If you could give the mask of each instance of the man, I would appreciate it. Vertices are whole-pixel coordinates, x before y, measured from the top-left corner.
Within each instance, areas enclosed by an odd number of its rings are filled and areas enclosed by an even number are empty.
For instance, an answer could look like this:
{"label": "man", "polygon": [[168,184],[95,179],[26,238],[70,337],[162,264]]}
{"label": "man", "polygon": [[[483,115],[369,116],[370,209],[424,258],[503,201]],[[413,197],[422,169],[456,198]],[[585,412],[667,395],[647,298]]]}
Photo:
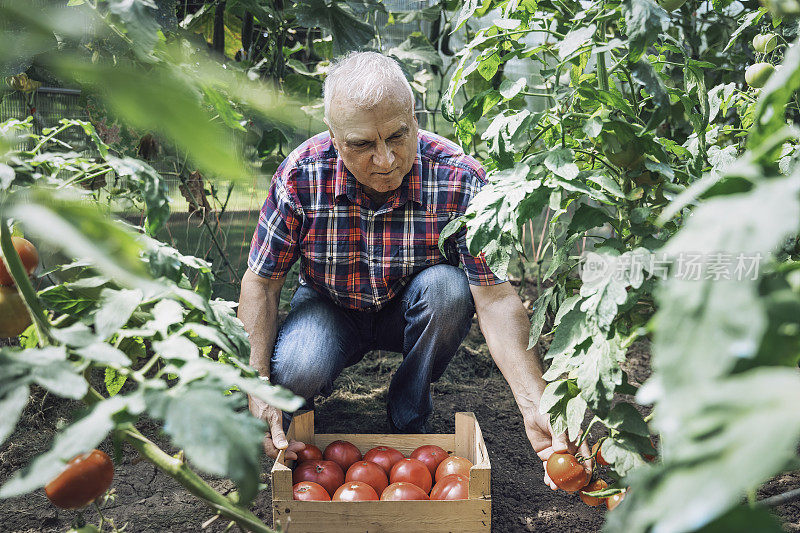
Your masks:
{"label": "man", "polygon": [[[450,220],[463,214],[469,202],[487,180],[480,164],[447,139],[418,129],[411,88],[395,61],[375,52],[350,53],[330,68],[324,89],[326,131],[306,141],[283,162],[275,174],[253,238],[247,271],[242,280],[239,316],[251,337],[251,364],[259,373],[310,401],[317,394],[328,394],[342,369],[359,361],[371,349],[401,352],[404,357],[389,385],[386,413],[392,430],[422,433],[432,408],[430,384],[441,376],[468,331],[475,311],[492,357],[510,386],[524,419],[528,439],[543,462],[555,451],[576,450],[564,435],[554,436],[547,417],[539,414],[539,403],[545,384],[536,351],[527,350],[529,323],[524,307],[511,285],[493,275],[482,258],[469,255],[462,230],[449,258],[444,257],[437,246],[440,233]],[[270,425],[264,444],[267,455],[275,457],[281,448],[291,460],[305,444],[285,440],[289,416],[251,397],[250,410]],[[276,318],[280,292],[289,269],[298,257],[301,261],[301,283],[291,302],[291,310],[279,331]],[[586,443],[580,450],[588,458]],[[545,483],[555,487],[545,473]]]}

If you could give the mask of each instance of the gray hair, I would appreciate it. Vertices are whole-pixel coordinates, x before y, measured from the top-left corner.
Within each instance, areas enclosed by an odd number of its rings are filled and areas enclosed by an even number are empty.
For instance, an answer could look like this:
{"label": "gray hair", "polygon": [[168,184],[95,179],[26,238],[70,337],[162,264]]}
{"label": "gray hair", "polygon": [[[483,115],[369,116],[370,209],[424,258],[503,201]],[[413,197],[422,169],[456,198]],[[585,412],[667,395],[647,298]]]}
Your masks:
{"label": "gray hair", "polygon": [[335,95],[343,95],[348,102],[359,108],[368,109],[376,105],[391,92],[394,87],[404,87],[408,94],[409,104],[413,111],[414,97],[411,87],[397,61],[380,53],[368,51],[369,52],[351,52],[337,60],[330,67],[323,86],[324,102],[324,116],[329,120],[331,103]]}

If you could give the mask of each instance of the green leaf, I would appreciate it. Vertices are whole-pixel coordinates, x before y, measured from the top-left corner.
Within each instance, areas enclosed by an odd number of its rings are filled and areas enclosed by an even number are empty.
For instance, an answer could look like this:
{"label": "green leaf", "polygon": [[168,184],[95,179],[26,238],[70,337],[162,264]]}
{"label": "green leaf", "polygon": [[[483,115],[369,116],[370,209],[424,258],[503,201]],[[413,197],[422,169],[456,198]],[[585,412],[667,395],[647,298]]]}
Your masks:
{"label": "green leaf", "polygon": [[132,363],[127,356],[120,350],[106,343],[97,343],[86,347],[75,350],[76,353],[85,359],[99,363],[117,366],[127,366]]}
{"label": "green leaf", "polygon": [[143,293],[139,290],[115,290],[107,288],[101,292],[100,299],[100,307],[94,315],[94,322],[95,332],[98,337],[102,339],[106,339],[115,333],[127,323],[133,313],[139,306],[143,299]]}
{"label": "green leaf", "polygon": [[650,265],[650,255],[646,249],[640,248],[618,256],[589,252],[586,256],[581,276],[583,283],[580,289],[580,294],[584,299],[581,305],[581,310],[587,313],[587,321],[601,331],[607,332],[617,313],[617,308],[627,300],[627,287],[638,288],[644,280],[646,266]]}
{"label": "green leaf", "polygon": [[529,332],[529,341],[527,349],[531,349],[537,344],[544,326],[547,314],[547,309],[554,298],[554,285],[542,292],[534,303],[534,312],[531,318],[531,324]]}
{"label": "green leaf", "polygon": [[[647,123],[644,131],[649,131],[654,129],[664,122],[670,116],[671,110],[671,103],[665,87],[660,77],[655,71],[653,67],[649,61],[642,59],[630,66],[633,79],[642,85],[647,92],[652,98],[654,110]],[[707,98],[703,91],[701,98]]]}
{"label": "green leaf", "polygon": [[765,8],[760,8],[754,11],[744,11],[745,15],[742,19],[742,21],[737,29],[732,33],[728,42],[723,51],[723,53],[728,51],[735,43],[738,38],[745,30],[758,23],[767,11]]}
{"label": "green leaf", "polygon": [[544,165],[552,172],[558,176],[565,178],[563,179],[571,180],[578,176],[579,170],[577,166],[574,162],[574,154],[572,150],[568,148],[561,148],[549,151],[544,161]]}
{"label": "green leaf", "polygon": [[786,120],[785,116],[787,103],[800,87],[800,45],[796,42],[787,49],[782,64],[773,74],[761,90],[755,113],[755,122],[748,138],[748,148],[755,151],[763,147],[771,136],[783,128]]}
{"label": "green leaf", "polygon": [[622,384],[622,371],[619,364],[625,361],[625,350],[621,348],[619,339],[615,338],[610,341],[600,336],[594,336],[590,345],[575,358],[575,368],[569,373],[569,377],[576,380],[576,384],[581,390],[581,396],[598,416],[602,416],[609,411],[617,387]]}
{"label": "green leaf", "polygon": [[308,28],[322,28],[328,31],[332,37],[334,55],[338,56],[352,50],[359,50],[373,39],[374,33],[372,26],[355,17],[350,11],[346,3],[334,0],[329,4],[324,0],[302,0],[295,4],[293,10],[300,24]]}
{"label": "green leaf", "polygon": [[403,61],[430,65],[443,66],[442,59],[438,52],[430,43],[426,37],[417,32],[410,34],[408,38],[397,46],[390,49],[385,54],[392,55]]}
{"label": "green leaf", "polygon": [[454,28],[452,34],[459,30],[464,23],[469,20],[478,8],[480,4],[479,0],[464,0],[463,4]]}
{"label": "green leaf", "polygon": [[10,388],[0,387],[0,411],[3,415],[0,419],[0,444],[1,446],[13,431],[28,401],[30,393],[30,389],[27,385],[21,384]]}
{"label": "green leaf", "polygon": [[559,51],[559,56],[561,60],[565,60],[584,47],[593,43],[593,37],[596,31],[596,26],[593,24],[587,27],[582,27],[572,30],[564,36],[563,40],[558,43],[557,47]]}
{"label": "green leaf", "polygon": [[661,33],[666,31],[669,26],[669,18],[664,9],[651,0],[624,0],[622,4],[625,15],[625,20],[627,27],[629,50],[629,62],[633,63],[637,62],[648,47],[656,41]]}
{"label": "green leaf", "polygon": [[608,415],[603,421],[606,426],[620,432],[624,432],[649,438],[650,434],[647,425],[639,411],[631,404],[625,402],[620,402],[612,408]]}
{"label": "green leaf", "polygon": [[648,437],[625,432],[615,433],[613,438],[606,439],[602,444],[601,451],[603,458],[612,465],[613,470],[620,476],[627,476],[630,472],[647,464],[641,454],[651,452],[654,456],[656,451],[652,448],[652,444]]}
{"label": "green leaf", "polygon": [[149,234],[154,235],[163,227],[169,217],[170,212],[169,205],[169,188],[158,172],[146,163],[140,160],[126,157],[121,159],[110,155],[106,160],[120,177],[126,177],[136,185],[145,203],[146,226]]}
{"label": "green leaf", "polygon": [[[67,361],[67,353],[64,346],[25,350],[21,352],[0,349],[0,361],[4,367],[0,375],[0,397],[4,394],[5,387],[14,388],[31,383],[35,383],[43,387],[56,395],[72,399],[81,399],[88,390],[87,382],[79,372],[79,369]],[[10,376],[11,380],[7,382],[2,381],[5,376]]]}
{"label": "green leaf", "polygon": [[127,376],[110,367],[106,367],[104,375],[104,384],[110,396],[114,396],[119,393],[127,380]]}
{"label": "green leaf", "polygon": [[582,203],[575,212],[571,220],[567,230],[568,234],[583,233],[593,228],[602,226],[612,220],[606,212],[599,208]]}
{"label": "green leaf", "polygon": [[776,517],[768,510],[762,507],[751,507],[739,506],[731,510],[711,523],[703,527],[698,533],[750,533],[754,532],[765,533],[784,533],[785,529],[781,525]]}
{"label": "green leaf", "polygon": [[504,99],[509,100],[513,98],[526,87],[527,81],[525,77],[521,77],[514,81],[507,78],[502,81],[499,90]]}

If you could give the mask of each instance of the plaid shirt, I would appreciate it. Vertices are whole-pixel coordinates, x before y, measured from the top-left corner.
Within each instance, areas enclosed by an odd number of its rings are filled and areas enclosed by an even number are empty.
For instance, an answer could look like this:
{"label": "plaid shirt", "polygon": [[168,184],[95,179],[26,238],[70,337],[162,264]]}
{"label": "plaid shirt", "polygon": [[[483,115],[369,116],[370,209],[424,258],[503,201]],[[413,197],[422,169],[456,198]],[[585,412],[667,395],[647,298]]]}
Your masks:
{"label": "plaid shirt", "polygon": [[418,151],[412,169],[382,207],[373,206],[360,185],[345,167],[326,132],[316,135],[294,150],[278,168],[273,179],[252,240],[248,263],[251,270],[263,277],[273,279],[284,277],[299,255],[301,262],[300,281],[330,298],[344,308],[375,312],[396,296],[414,275],[432,265],[441,263],[462,264],[470,284],[491,285],[503,282],[489,270],[482,253],[477,259],[468,253],[464,228],[453,237],[452,255],[449,259],[442,255],[438,247],[439,234],[451,220],[464,214],[471,199],[486,182],[485,172],[478,162],[449,140],[421,129],[418,136]]}

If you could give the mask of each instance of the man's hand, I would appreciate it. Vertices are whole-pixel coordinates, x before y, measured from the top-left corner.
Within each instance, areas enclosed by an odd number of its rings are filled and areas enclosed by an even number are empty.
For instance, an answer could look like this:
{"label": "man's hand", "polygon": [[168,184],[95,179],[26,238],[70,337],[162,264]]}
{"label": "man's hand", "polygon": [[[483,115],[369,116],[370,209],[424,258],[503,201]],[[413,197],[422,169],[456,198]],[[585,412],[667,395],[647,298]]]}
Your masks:
{"label": "man's hand", "polygon": [[566,452],[573,454],[577,453],[585,458],[583,465],[590,478],[593,466],[590,458],[591,454],[586,439],[578,449],[573,442],[568,441],[566,434],[554,435],[548,416],[537,413],[525,420],[525,427],[526,433],[535,451],[543,463],[544,475],[544,482],[554,490],[559,489],[547,474],[546,465],[547,460],[553,453]]}
{"label": "man's hand", "polygon": [[269,457],[276,458],[281,450],[286,450],[285,457],[288,460],[296,460],[297,456],[296,452],[305,448],[305,444],[299,441],[294,440],[287,442],[282,423],[283,421],[283,415],[282,411],[256,398],[249,396],[249,408],[252,414],[256,417],[267,422],[269,426],[269,433],[266,434],[263,443],[265,452]]}

